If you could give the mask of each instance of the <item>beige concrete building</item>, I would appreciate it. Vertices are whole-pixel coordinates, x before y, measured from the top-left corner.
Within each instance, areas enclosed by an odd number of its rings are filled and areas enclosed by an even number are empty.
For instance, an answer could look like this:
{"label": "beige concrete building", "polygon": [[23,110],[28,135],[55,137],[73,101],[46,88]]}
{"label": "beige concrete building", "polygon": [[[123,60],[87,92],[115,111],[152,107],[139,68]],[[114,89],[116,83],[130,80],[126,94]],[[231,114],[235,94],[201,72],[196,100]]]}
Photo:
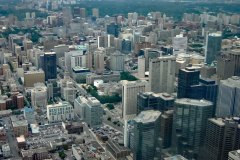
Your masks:
{"label": "beige concrete building", "polygon": [[21,116],[11,116],[11,120],[13,129],[15,136],[16,137],[20,137],[18,136],[24,135],[26,138],[28,135],[28,124],[27,120],[23,119],[25,118]]}
{"label": "beige concrete building", "polygon": [[37,71],[29,71],[24,73],[24,86],[27,87],[34,87],[34,84],[37,83],[44,83],[45,81],[45,76],[44,71],[40,70],[35,70]]}

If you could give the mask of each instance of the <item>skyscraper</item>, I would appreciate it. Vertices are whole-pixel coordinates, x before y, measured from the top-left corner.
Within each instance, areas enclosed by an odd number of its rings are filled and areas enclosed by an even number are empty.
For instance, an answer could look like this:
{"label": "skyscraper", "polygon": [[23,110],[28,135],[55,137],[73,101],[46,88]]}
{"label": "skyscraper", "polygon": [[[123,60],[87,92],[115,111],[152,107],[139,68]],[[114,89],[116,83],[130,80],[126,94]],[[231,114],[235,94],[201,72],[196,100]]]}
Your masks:
{"label": "skyscraper", "polygon": [[214,103],[214,107],[216,104],[217,95],[218,87],[216,81],[208,79],[200,79],[200,73],[198,70],[186,68],[187,69],[183,69],[179,70],[178,83],[178,98],[184,98],[201,99],[205,99],[210,101]]}
{"label": "skyscraper", "polygon": [[107,25],[107,34],[114,35],[116,37],[118,37],[119,33],[119,29],[118,25],[114,23],[109,23],[111,24]]}
{"label": "skyscraper", "polygon": [[156,151],[158,147],[160,142],[159,137],[160,124],[160,120],[161,112],[152,110],[147,110],[149,111],[144,111],[139,114],[136,118],[129,122],[129,133],[128,131],[129,137],[129,144],[128,146],[132,151],[134,155],[134,159],[139,160],[153,160],[156,155]]}
{"label": "skyscraper", "polygon": [[114,53],[110,55],[110,69],[113,71],[124,71],[125,57],[125,55],[118,51],[119,52],[114,52]]}
{"label": "skyscraper", "polygon": [[43,69],[45,73],[45,79],[46,81],[50,79],[56,79],[57,77],[57,70],[56,57],[56,53],[54,52],[46,52],[44,55],[43,62],[44,60],[43,65],[44,63]]}
{"label": "skyscraper", "polygon": [[143,92],[148,91],[148,82],[146,81],[142,81],[138,80],[140,81],[131,81],[133,82],[127,81],[123,81],[122,84],[122,93],[123,111],[123,118],[125,119],[127,116],[132,115],[136,115],[137,113],[137,95],[139,92]]}
{"label": "skyscraper", "polygon": [[159,93],[165,92],[169,93],[173,93],[174,91],[175,73],[175,66],[176,60],[175,56],[162,56],[164,57],[159,57],[156,59],[150,59],[149,70],[149,81],[151,89],[152,92]]}
{"label": "skyscraper", "polygon": [[199,83],[199,77],[200,71],[194,69],[188,68],[183,69],[179,70],[178,79],[178,86],[177,97],[180,98],[189,98],[188,95],[192,85],[198,85]]}
{"label": "skyscraper", "polygon": [[231,77],[234,76],[235,64],[234,60],[230,58],[231,57],[224,55],[222,55],[218,57],[217,60],[217,75],[219,79],[223,80]]}
{"label": "skyscraper", "polygon": [[93,8],[92,11],[92,15],[97,18],[99,18],[99,9],[97,8]]}
{"label": "skyscraper", "polygon": [[160,137],[162,140],[162,146],[161,146],[163,149],[168,148],[171,146],[172,140],[172,132],[173,120],[173,116],[174,110],[169,110],[164,112],[163,112],[160,119]]}
{"label": "skyscraper", "polygon": [[240,114],[240,77],[235,76],[225,80],[221,80],[220,82],[218,95],[217,102],[216,115],[217,117],[234,116],[239,116]]}
{"label": "skyscraper", "polygon": [[206,45],[205,56],[205,61],[207,64],[211,64],[215,59],[216,61],[216,57],[219,55],[220,55],[222,39],[222,34],[219,32],[215,33],[212,33],[207,35]]}
{"label": "skyscraper", "polygon": [[177,99],[175,102],[174,115],[175,119],[173,120],[174,122],[174,129],[176,141],[174,139],[174,144],[176,145],[178,153],[190,159],[195,159],[198,157],[200,150],[203,145],[205,134],[206,129],[206,125],[208,118],[211,118],[212,114],[213,107],[213,103],[209,101],[204,100],[184,99]]}
{"label": "skyscraper", "polygon": [[104,72],[105,66],[104,60],[105,54],[103,50],[98,50],[94,52],[94,68],[96,72],[96,73],[100,74]]}
{"label": "skyscraper", "polygon": [[240,119],[236,117],[234,118],[213,118],[209,119],[207,125],[205,143],[203,152],[202,156],[204,157],[201,159],[212,160],[226,160],[228,159],[228,155],[230,151],[236,150],[240,148]]}
{"label": "skyscraper", "polygon": [[229,54],[231,59],[235,62],[234,73],[235,76],[240,76],[240,49],[233,49],[235,50],[231,50]]}
{"label": "skyscraper", "polygon": [[174,97],[166,93],[156,93],[158,94],[151,92],[139,92],[137,95],[137,109],[138,113],[139,113],[144,110],[152,110],[150,109],[158,110],[162,112],[164,111],[172,108],[174,103]]}
{"label": "skyscraper", "polygon": [[131,52],[132,48],[132,42],[128,39],[123,39],[122,44],[122,48],[121,48],[123,53],[127,54]]}

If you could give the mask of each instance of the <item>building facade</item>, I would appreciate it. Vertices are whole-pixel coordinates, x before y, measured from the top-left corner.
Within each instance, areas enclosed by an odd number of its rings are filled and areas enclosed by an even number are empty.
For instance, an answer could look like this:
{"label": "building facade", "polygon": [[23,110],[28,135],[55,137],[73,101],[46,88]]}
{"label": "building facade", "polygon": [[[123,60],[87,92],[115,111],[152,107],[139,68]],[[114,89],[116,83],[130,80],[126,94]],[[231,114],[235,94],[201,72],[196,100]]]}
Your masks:
{"label": "building facade", "polygon": [[234,117],[236,118],[213,118],[209,119],[207,125],[205,142],[203,155],[203,159],[214,160],[227,160],[230,151],[236,150],[240,148],[240,121],[239,117]]}
{"label": "building facade", "polygon": [[217,32],[218,33],[212,33],[207,35],[206,45],[205,56],[205,61],[207,64],[211,64],[212,62],[216,60],[217,56],[220,55],[222,39],[222,34]]}
{"label": "building facade", "polygon": [[183,99],[178,99],[175,101],[174,116],[175,117],[174,122],[174,134],[176,139],[173,143],[176,145],[178,153],[190,159],[194,159],[198,158],[200,151],[204,141],[206,128],[207,120],[212,117],[213,103],[208,101],[203,100],[187,99]]}
{"label": "building facade", "polygon": [[74,112],[73,107],[69,102],[63,101],[64,102],[60,102],[56,104],[48,105],[47,106],[47,118],[49,122],[49,123],[60,122],[67,120],[70,120],[74,119]]}
{"label": "building facade", "polygon": [[153,160],[156,155],[157,151],[157,149],[160,145],[159,133],[160,127],[160,120],[161,112],[159,111],[150,110],[146,111],[142,111],[136,118],[129,122],[129,129],[128,134],[129,142],[128,147],[132,150],[134,157],[135,160]]}
{"label": "building facade", "polygon": [[133,82],[127,81],[123,81],[122,84],[122,93],[123,111],[123,118],[124,118],[129,115],[136,115],[137,113],[137,94],[140,92],[144,92],[148,90],[148,82],[144,81],[131,81]]}
{"label": "building facade", "polygon": [[156,59],[152,59],[150,60],[149,69],[149,81],[151,89],[152,92],[159,93],[165,92],[169,93],[169,94],[174,92],[175,74],[175,68],[176,60],[175,56],[164,56]]}
{"label": "building facade", "polygon": [[220,82],[218,96],[217,100],[216,115],[218,117],[235,116],[239,116],[240,114],[240,77],[238,77],[234,76],[225,80],[221,80]]}
{"label": "building facade", "polygon": [[43,69],[45,73],[45,80],[54,79],[58,78],[57,77],[57,62],[56,53],[54,52],[46,52],[44,55],[43,62],[44,60],[43,65],[44,63]]}

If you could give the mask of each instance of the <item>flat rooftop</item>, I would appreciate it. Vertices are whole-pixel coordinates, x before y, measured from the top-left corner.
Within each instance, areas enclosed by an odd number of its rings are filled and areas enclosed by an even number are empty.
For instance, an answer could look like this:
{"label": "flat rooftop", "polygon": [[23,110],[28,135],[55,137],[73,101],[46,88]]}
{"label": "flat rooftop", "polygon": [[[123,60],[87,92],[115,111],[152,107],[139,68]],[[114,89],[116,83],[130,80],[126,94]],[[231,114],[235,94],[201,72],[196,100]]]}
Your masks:
{"label": "flat rooftop", "polygon": [[234,76],[225,80],[221,80],[220,83],[221,84],[223,84],[233,88],[240,88],[240,77],[236,76]]}
{"label": "flat rooftop", "polygon": [[164,158],[164,160],[187,160],[187,159],[180,155],[175,155],[177,156],[167,157],[169,158]]}
{"label": "flat rooftop", "polygon": [[13,127],[26,126],[28,125],[28,123],[26,119],[22,116],[11,116],[11,119]]}
{"label": "flat rooftop", "polygon": [[160,111],[150,110],[146,110],[148,111],[143,111],[135,118],[134,119],[135,121],[141,123],[139,122],[144,123],[150,123],[155,121],[160,117],[161,113]]}
{"label": "flat rooftop", "polygon": [[199,100],[193,99],[184,98],[180,99],[176,99],[175,103],[189,105],[194,106],[198,106],[202,107],[209,106],[213,105],[213,103],[209,101],[205,100]]}

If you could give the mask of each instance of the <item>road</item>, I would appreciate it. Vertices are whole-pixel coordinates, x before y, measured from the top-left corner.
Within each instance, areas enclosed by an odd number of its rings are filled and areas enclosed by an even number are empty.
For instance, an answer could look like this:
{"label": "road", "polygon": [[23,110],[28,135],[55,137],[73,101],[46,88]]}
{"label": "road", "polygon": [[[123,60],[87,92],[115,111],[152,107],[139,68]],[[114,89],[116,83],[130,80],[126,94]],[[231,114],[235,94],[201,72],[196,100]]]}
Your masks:
{"label": "road", "polygon": [[8,133],[6,133],[7,137],[7,140],[9,144],[11,150],[12,156],[11,158],[14,159],[21,159],[21,158],[18,152],[19,151],[17,146],[17,142],[14,135],[12,128],[11,121],[9,117],[6,117],[2,119],[5,124],[6,124],[7,128],[8,128],[6,132]]}

